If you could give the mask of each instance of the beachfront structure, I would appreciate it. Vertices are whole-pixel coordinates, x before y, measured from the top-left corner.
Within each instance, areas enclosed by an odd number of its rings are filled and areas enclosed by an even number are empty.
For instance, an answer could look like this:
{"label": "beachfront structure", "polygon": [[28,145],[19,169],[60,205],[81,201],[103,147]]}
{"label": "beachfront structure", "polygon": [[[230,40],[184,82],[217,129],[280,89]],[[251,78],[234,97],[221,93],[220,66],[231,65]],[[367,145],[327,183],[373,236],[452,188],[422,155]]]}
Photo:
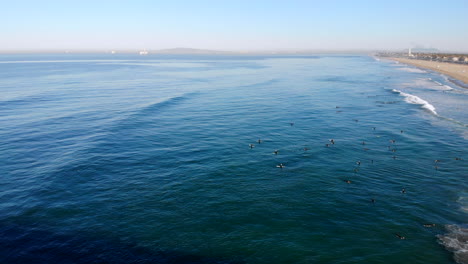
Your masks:
{"label": "beachfront structure", "polygon": [[463,64],[468,64],[468,54],[464,54],[442,53],[420,53],[418,52],[414,53],[410,47],[407,53],[403,51],[404,52],[384,52],[378,53],[378,56],[387,57],[403,57],[413,59],[433,61],[444,62]]}

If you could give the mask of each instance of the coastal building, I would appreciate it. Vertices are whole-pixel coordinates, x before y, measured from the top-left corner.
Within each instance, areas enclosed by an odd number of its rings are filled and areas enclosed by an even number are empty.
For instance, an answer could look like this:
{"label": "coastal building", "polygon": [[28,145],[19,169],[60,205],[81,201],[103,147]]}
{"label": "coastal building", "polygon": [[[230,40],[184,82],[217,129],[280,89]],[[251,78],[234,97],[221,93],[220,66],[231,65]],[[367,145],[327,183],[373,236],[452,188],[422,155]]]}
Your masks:
{"label": "coastal building", "polygon": [[402,57],[411,59],[431,61],[442,62],[461,64],[468,64],[468,54],[452,53],[432,53],[414,52],[414,49],[409,48],[407,51],[402,50],[401,52],[386,52],[378,53],[377,57],[378,56],[387,57]]}

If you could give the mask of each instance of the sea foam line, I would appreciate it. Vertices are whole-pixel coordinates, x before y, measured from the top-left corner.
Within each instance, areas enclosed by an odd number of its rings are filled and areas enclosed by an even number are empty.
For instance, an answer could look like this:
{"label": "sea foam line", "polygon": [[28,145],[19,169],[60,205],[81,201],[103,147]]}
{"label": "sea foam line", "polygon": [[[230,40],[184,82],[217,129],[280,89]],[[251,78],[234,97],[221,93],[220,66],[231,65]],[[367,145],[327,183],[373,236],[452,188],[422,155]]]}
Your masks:
{"label": "sea foam line", "polygon": [[446,227],[449,233],[442,235],[438,235],[439,243],[447,247],[445,248],[454,253],[454,257],[457,263],[461,263],[462,264],[467,263],[468,257],[468,228],[462,226],[454,225],[447,225]]}
{"label": "sea foam line", "polygon": [[446,90],[453,90],[455,89],[448,85],[444,85],[442,86],[446,88]]}
{"label": "sea foam line", "polygon": [[417,68],[403,67],[397,69],[408,72],[417,73],[426,73],[428,72]]}
{"label": "sea foam line", "polygon": [[405,101],[411,104],[417,104],[423,106],[421,107],[429,111],[435,115],[438,115],[434,106],[425,100],[424,100],[417,96],[406,93],[403,92],[395,89],[394,89],[391,91],[398,93],[403,96],[405,97]]}

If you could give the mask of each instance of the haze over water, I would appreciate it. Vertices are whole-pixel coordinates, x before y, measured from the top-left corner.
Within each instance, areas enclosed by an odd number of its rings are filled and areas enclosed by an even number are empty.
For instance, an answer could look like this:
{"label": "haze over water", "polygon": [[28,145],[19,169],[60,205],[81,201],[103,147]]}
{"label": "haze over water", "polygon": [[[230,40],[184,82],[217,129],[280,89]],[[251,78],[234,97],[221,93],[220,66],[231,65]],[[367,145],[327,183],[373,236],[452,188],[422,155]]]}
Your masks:
{"label": "haze over water", "polygon": [[466,263],[468,142],[467,90],[452,84],[443,75],[365,56],[326,55],[308,56],[240,56],[24,55],[1,55],[0,63],[0,180],[0,263],[352,263],[456,263]]}

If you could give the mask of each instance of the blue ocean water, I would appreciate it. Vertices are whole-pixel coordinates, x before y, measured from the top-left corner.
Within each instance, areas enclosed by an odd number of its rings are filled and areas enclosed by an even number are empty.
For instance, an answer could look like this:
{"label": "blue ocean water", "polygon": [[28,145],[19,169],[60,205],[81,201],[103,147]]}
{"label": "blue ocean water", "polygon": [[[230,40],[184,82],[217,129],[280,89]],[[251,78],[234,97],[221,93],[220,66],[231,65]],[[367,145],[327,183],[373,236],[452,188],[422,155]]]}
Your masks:
{"label": "blue ocean water", "polygon": [[367,56],[345,55],[287,56],[117,55],[0,55],[0,58],[0,263],[426,263],[468,263],[467,183],[468,167],[468,90],[457,86],[440,74]]}

